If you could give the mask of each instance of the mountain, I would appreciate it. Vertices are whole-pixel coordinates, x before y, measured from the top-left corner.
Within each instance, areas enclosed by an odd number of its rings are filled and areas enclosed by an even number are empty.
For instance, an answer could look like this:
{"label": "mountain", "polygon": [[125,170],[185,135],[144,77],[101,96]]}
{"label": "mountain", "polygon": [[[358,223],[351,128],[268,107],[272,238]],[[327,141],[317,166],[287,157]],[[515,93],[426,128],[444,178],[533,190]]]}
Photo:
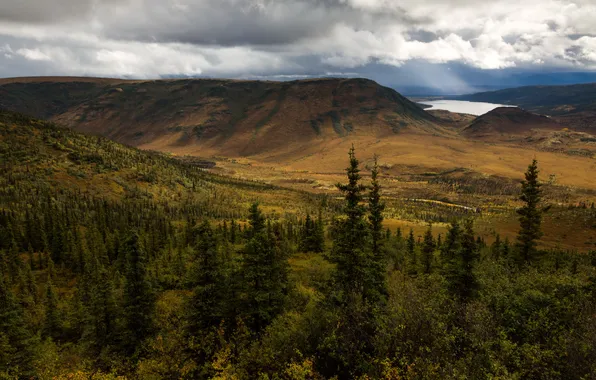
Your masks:
{"label": "mountain", "polygon": [[395,91],[367,79],[319,79],[282,82],[194,79],[140,81],[94,78],[17,78],[0,81],[0,107],[55,121],[80,131],[102,135],[126,144],[165,151],[182,150],[189,147],[230,156],[257,154],[290,145],[296,149],[313,142],[355,135],[384,136],[407,132],[441,134],[447,132],[435,124],[435,118]]}
{"label": "mountain", "polygon": [[462,132],[463,135],[472,138],[485,138],[496,137],[506,135],[524,135],[530,133],[533,129],[548,130],[559,130],[563,128],[562,125],[553,120],[549,117],[532,113],[517,107],[500,107],[478,117],[467,126]]}
{"label": "mountain", "polygon": [[495,103],[520,106],[525,109],[532,111],[550,115],[564,115],[573,112],[592,111],[596,112],[596,83],[591,83],[587,84],[583,84],[559,86],[530,86],[506,89],[495,91],[477,93],[456,97],[461,100]]}

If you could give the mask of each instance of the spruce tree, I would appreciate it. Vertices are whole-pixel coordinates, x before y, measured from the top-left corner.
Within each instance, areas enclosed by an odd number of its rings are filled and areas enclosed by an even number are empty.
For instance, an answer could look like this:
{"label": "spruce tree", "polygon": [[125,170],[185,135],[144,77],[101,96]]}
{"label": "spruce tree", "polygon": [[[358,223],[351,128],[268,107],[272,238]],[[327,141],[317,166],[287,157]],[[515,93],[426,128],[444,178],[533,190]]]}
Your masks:
{"label": "spruce tree", "polygon": [[234,219],[231,220],[230,231],[230,242],[233,244],[237,243],[236,242],[236,223]]}
{"label": "spruce tree", "polygon": [[369,258],[370,273],[368,274],[372,287],[375,297],[380,297],[385,298],[387,293],[385,279],[386,275],[385,267],[386,269],[385,254],[383,248],[383,212],[385,208],[385,204],[381,200],[381,196],[380,191],[381,187],[378,179],[379,171],[378,160],[375,155],[373,168],[371,172],[371,184],[368,202],[368,208],[369,214],[368,216],[371,239],[371,249],[372,257]]}
{"label": "spruce tree", "polygon": [[300,251],[305,252],[312,252],[314,240],[314,235],[315,227],[314,223],[311,218],[310,214],[307,214],[302,231],[300,243],[299,247]]}
{"label": "spruce tree", "polygon": [[371,242],[371,247],[374,258],[378,261],[382,261],[382,246],[383,224],[383,216],[382,214],[385,208],[385,204],[381,202],[380,185],[378,180],[379,170],[377,158],[375,155],[373,168],[371,172],[371,186],[369,194],[369,200],[368,205]]}
{"label": "spruce tree", "polygon": [[538,181],[538,172],[537,162],[534,158],[525,174],[525,179],[522,183],[522,189],[520,199],[525,203],[523,207],[518,210],[520,226],[520,230],[517,239],[518,241],[516,246],[518,251],[520,262],[527,264],[531,264],[534,260],[537,253],[537,241],[542,235],[541,229],[542,211],[539,206],[542,196],[541,185]]}
{"label": "spruce tree", "polygon": [[359,162],[355,156],[354,147],[349,150],[350,165],[346,170],[348,179],[348,184],[337,184],[338,189],[344,194],[345,203],[343,211],[345,218],[337,220],[336,224],[333,248],[329,258],[337,266],[333,276],[337,290],[336,299],[342,303],[347,303],[351,297],[360,295],[364,298],[375,296],[368,293],[376,290],[368,286],[370,283],[369,270],[372,259],[372,253],[369,242],[370,241],[368,227],[365,217],[365,209],[362,205],[364,186],[359,183],[361,177],[360,175]]}
{"label": "spruce tree", "polygon": [[126,282],[124,290],[124,307],[125,325],[127,338],[125,343],[130,353],[134,352],[140,345],[152,332],[154,305],[154,296],[151,285],[147,277],[146,264],[146,254],[142,249],[139,240],[139,235],[135,232],[131,232],[125,242],[123,249],[126,256]]}
{"label": "spruce tree", "polygon": [[444,264],[448,263],[452,260],[454,260],[460,249],[461,245],[461,228],[458,222],[453,222],[450,227],[446,235],[445,240],[442,246],[441,251],[441,259]]}
{"label": "spruce tree", "polygon": [[416,252],[416,244],[413,229],[410,230],[407,240],[407,248],[409,260],[409,274],[416,274],[418,271],[418,260]]}
{"label": "spruce tree", "polygon": [[[449,260],[446,267],[446,277],[449,289],[455,298],[464,303],[473,297],[478,287],[478,283],[474,271],[475,263],[479,256],[473,229],[473,222],[467,219],[464,223],[464,228],[458,240],[459,249],[454,254],[454,256],[447,256]],[[451,235],[457,236],[455,232]],[[454,224],[452,228],[458,224]]]}
{"label": "spruce tree", "polygon": [[259,204],[255,202],[250,206],[249,211],[249,217],[250,229],[246,230],[245,227],[245,233],[247,230],[247,238],[251,239],[250,238],[264,230],[265,226],[265,219],[261,212],[260,207],[259,209]]}
{"label": "spruce tree", "polygon": [[422,247],[422,264],[425,274],[431,274],[432,264],[435,248],[435,244],[432,233],[432,226],[430,223],[425,233],[423,242]]}
{"label": "spruce tree", "polygon": [[245,303],[243,313],[245,322],[253,331],[258,332],[268,325],[283,309],[288,289],[288,262],[284,252],[280,249],[280,245],[274,235],[265,228],[264,218],[257,204],[252,204],[250,212],[251,238],[245,246],[242,253],[243,260],[242,265],[242,273],[244,280]]}
{"label": "spruce tree", "polygon": [[196,249],[197,247],[198,260],[192,280],[196,283],[189,305],[188,326],[189,332],[197,337],[202,330],[218,326],[226,316],[226,304],[229,300],[227,298],[228,294],[225,280],[223,264],[218,254],[218,245],[213,231],[207,220],[198,227]]}
{"label": "spruce tree", "polygon": [[325,235],[324,222],[321,208],[318,212],[318,217],[316,223],[314,231],[314,235],[312,251],[320,253],[324,251],[325,247]]}
{"label": "spruce tree", "polygon": [[34,352],[36,343],[33,336],[26,326],[22,308],[15,298],[5,281],[5,276],[0,272],[0,377],[13,378],[34,378],[33,366]]}
{"label": "spruce tree", "polygon": [[493,243],[491,247],[491,252],[493,257],[498,260],[501,256],[502,247],[502,243],[499,234],[497,234]]}
{"label": "spruce tree", "polygon": [[[116,322],[119,316],[119,313],[114,294],[114,286],[107,270],[99,262],[94,266],[94,272],[87,274],[87,278],[88,284],[84,285],[89,289],[82,292],[88,292],[88,295],[82,299],[86,305],[85,324],[83,334],[83,341],[91,348],[93,353],[100,353],[107,347],[116,344],[117,333]],[[129,341],[131,334],[124,334],[122,344],[127,350],[133,342]]]}

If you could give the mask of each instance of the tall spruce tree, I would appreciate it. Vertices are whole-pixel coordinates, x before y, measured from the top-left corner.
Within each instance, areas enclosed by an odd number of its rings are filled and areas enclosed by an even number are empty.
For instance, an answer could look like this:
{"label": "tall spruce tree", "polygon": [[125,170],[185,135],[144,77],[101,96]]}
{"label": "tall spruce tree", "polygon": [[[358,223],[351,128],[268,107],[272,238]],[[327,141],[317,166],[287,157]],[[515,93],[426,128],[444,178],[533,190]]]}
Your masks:
{"label": "tall spruce tree", "polygon": [[300,240],[299,249],[304,252],[323,252],[324,248],[324,230],[321,212],[319,212],[319,217],[316,221],[311,218],[310,214],[307,214],[304,225],[302,231]]}
{"label": "tall spruce tree", "polygon": [[365,218],[365,207],[361,204],[365,187],[359,183],[361,178],[358,160],[355,156],[353,145],[349,152],[349,166],[346,170],[348,180],[348,184],[338,184],[337,188],[344,194],[345,204],[343,210],[345,217],[337,221],[335,230],[334,243],[330,256],[330,260],[337,265],[334,276],[337,291],[336,297],[341,303],[349,302],[349,298],[359,294],[364,298],[371,296],[368,292],[372,289],[368,286],[370,283],[369,270],[372,259],[372,252],[369,245],[370,240],[367,222]]}
{"label": "tall spruce tree", "polygon": [[416,274],[418,271],[418,260],[416,252],[416,243],[413,230],[411,228],[407,239],[407,243],[408,261],[409,259],[408,268],[408,272],[411,274]]}
{"label": "tall spruce tree", "polygon": [[445,238],[445,240],[441,248],[441,259],[444,265],[455,259],[461,247],[461,228],[458,222],[453,222],[449,228]]}
{"label": "tall spruce tree", "polygon": [[304,223],[302,230],[300,242],[299,247],[300,251],[305,252],[312,252],[314,240],[315,224],[311,218],[310,214],[307,214]]}
{"label": "tall spruce tree", "polygon": [[376,155],[374,158],[374,165],[371,172],[371,184],[368,202],[368,208],[369,214],[368,216],[371,239],[371,246],[372,256],[369,260],[370,270],[369,276],[373,286],[373,291],[378,294],[375,297],[381,296],[386,297],[385,271],[386,265],[385,260],[385,256],[383,248],[383,212],[385,208],[385,204],[381,200],[381,196],[380,192],[381,188],[378,178],[379,172],[378,159]]}
{"label": "tall spruce tree", "polygon": [[325,248],[325,234],[324,221],[321,208],[319,208],[317,221],[315,226],[313,244],[313,252],[323,252]]}
{"label": "tall spruce tree", "polygon": [[244,280],[245,303],[243,313],[244,321],[253,331],[258,332],[268,325],[283,309],[288,290],[288,264],[285,252],[280,249],[280,245],[270,229],[265,229],[265,220],[257,204],[252,204],[250,211],[250,239],[243,249],[242,273]]}
{"label": "tall spruce tree", "polygon": [[198,228],[196,245],[198,257],[198,262],[195,268],[195,272],[193,279],[196,285],[189,303],[188,328],[190,333],[196,336],[203,330],[210,328],[216,327],[226,318],[226,305],[228,301],[227,285],[225,279],[223,264],[221,259],[218,254],[218,246],[216,237],[209,223],[205,220]]}
{"label": "tall spruce tree", "polygon": [[[454,256],[448,256],[448,261],[446,267],[446,277],[449,289],[455,298],[464,303],[471,299],[475,294],[478,287],[478,283],[474,271],[475,263],[479,256],[474,234],[473,223],[470,219],[464,222],[464,228],[458,239],[458,250],[454,252]],[[458,233],[453,231],[458,224],[453,224],[448,234],[456,237]]]}
{"label": "tall spruce tree", "polygon": [[425,233],[423,242],[422,247],[422,263],[423,269],[425,274],[431,274],[432,264],[433,258],[436,245],[435,244],[432,233],[432,226],[430,223]]}
{"label": "tall spruce tree", "polygon": [[[83,331],[83,341],[88,345],[92,352],[99,354],[106,348],[117,343],[117,321],[120,315],[114,292],[114,285],[107,269],[98,262],[94,267],[93,272],[86,274],[87,278],[88,284],[84,285],[88,288],[88,297],[84,302],[86,306],[85,323]],[[131,335],[127,333],[122,338],[122,345],[127,348],[133,342],[128,341]],[[95,257],[93,261],[99,261]]]}
{"label": "tall spruce tree", "polygon": [[247,232],[247,238],[249,239],[264,230],[265,226],[265,217],[263,216],[258,204],[256,202],[250,205],[249,212],[249,217],[250,227]]}
{"label": "tall spruce tree", "polygon": [[126,343],[129,352],[134,352],[146,338],[150,336],[152,332],[154,307],[154,294],[150,283],[148,279],[146,267],[146,255],[141,246],[139,236],[136,232],[131,232],[124,243],[123,249],[126,256],[126,282],[124,290],[124,308],[126,335]]}
{"label": "tall spruce tree", "polygon": [[520,230],[517,239],[517,248],[520,262],[526,264],[531,264],[534,260],[537,253],[537,241],[542,235],[541,229],[542,211],[539,206],[542,196],[541,185],[538,181],[538,175],[539,173],[536,160],[534,159],[525,174],[525,179],[522,183],[522,189],[520,199],[525,203],[522,208],[518,210],[520,226]]}

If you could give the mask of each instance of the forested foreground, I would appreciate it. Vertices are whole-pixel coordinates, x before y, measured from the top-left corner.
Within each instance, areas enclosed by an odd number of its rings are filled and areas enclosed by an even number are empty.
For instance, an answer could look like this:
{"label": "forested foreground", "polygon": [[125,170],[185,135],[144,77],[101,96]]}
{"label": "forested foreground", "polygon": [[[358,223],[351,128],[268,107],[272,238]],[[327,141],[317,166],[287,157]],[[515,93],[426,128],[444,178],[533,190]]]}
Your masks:
{"label": "forested foreground", "polygon": [[517,241],[497,238],[489,245],[475,235],[473,219],[454,222],[445,236],[432,234],[432,225],[421,240],[411,232],[383,228],[383,201],[376,166],[369,181],[362,181],[355,151],[350,151],[346,183],[338,185],[344,201],[338,204],[304,196],[305,218],[266,214],[254,198],[258,192],[290,204],[288,193],[256,183],[233,183],[155,154],[149,154],[11,114],[1,114],[0,129],[0,378],[126,379],[321,379],[326,378],[441,379],[445,378],[556,379],[596,379],[596,254],[539,250],[543,205],[536,161],[530,164],[521,188],[520,229]]}

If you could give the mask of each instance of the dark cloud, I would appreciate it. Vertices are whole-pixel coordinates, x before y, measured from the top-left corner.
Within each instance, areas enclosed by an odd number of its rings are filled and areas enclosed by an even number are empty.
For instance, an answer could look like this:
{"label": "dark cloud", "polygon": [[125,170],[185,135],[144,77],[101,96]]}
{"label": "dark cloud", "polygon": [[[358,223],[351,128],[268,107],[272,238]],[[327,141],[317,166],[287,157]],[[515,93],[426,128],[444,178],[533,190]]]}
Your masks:
{"label": "dark cloud", "polygon": [[0,76],[55,74],[141,77],[178,76],[218,76],[287,78],[302,76],[351,73],[380,79],[386,83],[420,84],[424,86],[445,86],[460,91],[473,86],[478,76],[489,80],[497,73],[509,70],[541,70],[545,68],[578,68],[586,71],[596,69],[596,7],[592,0],[501,0],[490,4],[469,0],[441,0],[407,1],[379,0],[40,0],[0,0]]}

